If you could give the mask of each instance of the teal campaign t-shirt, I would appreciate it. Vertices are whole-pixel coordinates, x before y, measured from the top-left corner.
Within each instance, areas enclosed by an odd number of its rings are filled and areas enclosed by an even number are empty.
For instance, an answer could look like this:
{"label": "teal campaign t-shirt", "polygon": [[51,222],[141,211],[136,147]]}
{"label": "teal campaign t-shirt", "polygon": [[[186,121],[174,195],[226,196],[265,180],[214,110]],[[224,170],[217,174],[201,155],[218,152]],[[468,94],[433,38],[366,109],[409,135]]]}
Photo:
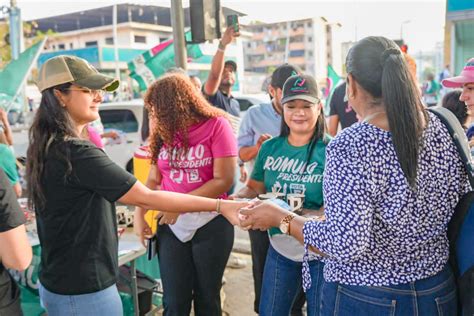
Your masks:
{"label": "teal campaign t-shirt", "polygon": [[[278,192],[286,195],[292,193],[305,194],[303,208],[318,210],[324,203],[322,186],[326,155],[326,146],[330,139],[328,135],[324,140],[319,140],[315,145],[310,157],[308,158],[309,144],[299,147],[293,146],[288,143],[287,137],[279,137],[273,138],[263,143],[259,151],[251,177],[254,180],[263,182],[265,186],[266,192]],[[275,250],[289,259],[296,261],[302,261],[302,257],[304,253],[303,246],[295,239],[282,233],[278,228],[274,227],[269,230],[270,241]]]}

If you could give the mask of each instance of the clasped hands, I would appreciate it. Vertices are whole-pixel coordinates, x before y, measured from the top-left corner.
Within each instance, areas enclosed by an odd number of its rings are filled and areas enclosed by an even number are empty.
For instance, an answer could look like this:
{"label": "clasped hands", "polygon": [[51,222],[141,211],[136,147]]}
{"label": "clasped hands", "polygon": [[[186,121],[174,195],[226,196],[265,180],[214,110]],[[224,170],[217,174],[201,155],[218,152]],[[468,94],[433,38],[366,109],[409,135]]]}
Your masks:
{"label": "clasped hands", "polygon": [[278,227],[282,219],[291,212],[284,209],[269,201],[262,201],[256,199],[244,202],[240,201],[238,207],[235,207],[222,213],[232,224],[238,226],[244,230],[249,230],[249,229],[265,231],[271,227]]}

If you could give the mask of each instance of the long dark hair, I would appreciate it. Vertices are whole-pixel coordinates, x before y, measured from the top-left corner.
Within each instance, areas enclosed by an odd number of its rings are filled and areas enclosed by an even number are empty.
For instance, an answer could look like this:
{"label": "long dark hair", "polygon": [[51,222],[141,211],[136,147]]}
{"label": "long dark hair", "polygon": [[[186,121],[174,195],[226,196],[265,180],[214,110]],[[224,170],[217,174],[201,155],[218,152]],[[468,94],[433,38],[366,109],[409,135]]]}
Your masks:
{"label": "long dark hair", "polygon": [[350,49],[346,61],[347,72],[371,95],[385,105],[388,121],[396,154],[404,174],[410,186],[415,187],[418,160],[421,143],[421,138],[424,127],[423,123],[428,121],[428,116],[421,102],[420,96],[414,80],[410,73],[405,59],[395,42],[383,37],[366,37],[358,42]]}
{"label": "long dark hair", "polygon": [[[75,131],[71,120],[66,110],[55,95],[54,90],[58,90],[65,94],[69,93],[68,89],[72,83],[66,83],[48,89],[43,91],[40,105],[36,113],[32,124],[29,130],[29,146],[27,152],[26,174],[28,199],[30,207],[34,207],[38,211],[43,209],[45,205],[45,199],[43,185],[42,181],[46,159],[50,146],[55,142],[60,142],[69,137],[78,137]],[[72,167],[70,161],[70,156],[66,146],[60,146],[60,159],[63,159],[66,164],[67,168],[65,176],[71,173]]]}
{"label": "long dark hair", "polygon": [[[321,109],[320,113],[317,119],[314,131],[309,143],[306,160],[307,165],[311,157],[316,144],[318,140],[322,140],[325,142],[329,141],[324,137],[327,130],[326,122],[323,109]],[[282,109],[280,137],[288,137],[290,133],[290,129],[285,121],[284,116],[284,106]],[[316,106],[320,106],[317,103]]]}

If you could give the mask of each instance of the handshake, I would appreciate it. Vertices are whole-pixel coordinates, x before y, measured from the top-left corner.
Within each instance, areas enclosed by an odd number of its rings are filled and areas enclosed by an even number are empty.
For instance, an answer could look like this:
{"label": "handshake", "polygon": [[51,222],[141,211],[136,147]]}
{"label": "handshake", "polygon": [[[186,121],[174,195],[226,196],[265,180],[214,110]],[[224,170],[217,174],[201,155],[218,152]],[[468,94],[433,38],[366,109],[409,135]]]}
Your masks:
{"label": "handshake", "polygon": [[222,215],[226,217],[229,222],[245,230],[253,229],[256,230],[258,229],[263,231],[268,229],[271,227],[278,227],[282,219],[286,217],[289,214],[293,213],[288,205],[285,203],[276,199],[262,201],[258,199],[248,200],[234,198],[230,197],[231,200],[222,201],[222,207],[221,211]]}

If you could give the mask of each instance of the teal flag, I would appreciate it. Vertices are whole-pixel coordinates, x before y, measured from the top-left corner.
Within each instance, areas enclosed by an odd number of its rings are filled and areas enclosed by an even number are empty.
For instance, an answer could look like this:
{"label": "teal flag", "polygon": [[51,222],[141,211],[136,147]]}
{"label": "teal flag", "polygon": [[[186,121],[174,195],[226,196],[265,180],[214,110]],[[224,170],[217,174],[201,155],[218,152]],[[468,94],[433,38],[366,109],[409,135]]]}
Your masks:
{"label": "teal flag", "polygon": [[22,52],[17,60],[13,60],[7,64],[4,68],[0,70],[0,93],[14,98],[17,95],[20,88],[25,81],[39,54],[42,51],[46,38],[30,47],[26,51]]}
{"label": "teal flag", "polygon": [[[175,54],[174,49],[173,40],[171,39],[156,46],[140,55],[127,64],[130,71],[130,77],[138,82],[140,91],[146,90],[155,80],[157,78],[164,74],[168,69],[176,66],[174,58]],[[186,46],[188,58],[188,61],[199,58],[203,56],[202,52],[198,44],[187,44]],[[185,33],[186,41],[190,40],[190,32]]]}
{"label": "teal flag", "polygon": [[335,71],[332,66],[332,65],[329,64],[327,68],[328,76],[327,81],[328,85],[328,89],[327,90],[328,94],[327,97],[331,96],[333,91],[338,84],[341,79],[341,78]]}
{"label": "teal flag", "polygon": [[325,115],[329,116],[330,110],[330,99],[336,86],[337,86],[341,78],[335,71],[332,66],[332,65],[328,64],[327,69],[327,87],[324,91],[324,96],[325,100],[324,111]]}

